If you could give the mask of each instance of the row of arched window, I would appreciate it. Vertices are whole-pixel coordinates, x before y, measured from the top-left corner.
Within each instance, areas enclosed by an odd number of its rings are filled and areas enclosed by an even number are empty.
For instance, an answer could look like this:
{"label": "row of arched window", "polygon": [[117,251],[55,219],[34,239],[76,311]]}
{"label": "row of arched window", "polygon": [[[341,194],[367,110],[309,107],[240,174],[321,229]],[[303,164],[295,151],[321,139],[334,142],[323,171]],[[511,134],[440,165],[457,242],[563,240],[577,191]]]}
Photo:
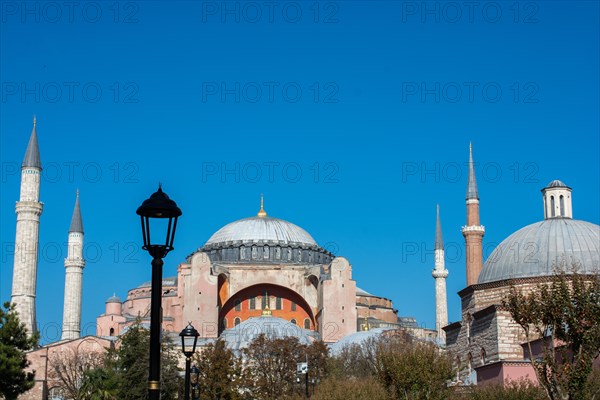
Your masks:
{"label": "row of arched window", "polygon": [[[472,373],[474,369],[473,364],[473,357],[471,352],[470,351],[467,355],[467,360],[466,358],[467,364],[467,375]],[[480,353],[480,361],[482,366],[486,364],[487,360],[486,352],[484,348],[482,346]],[[457,379],[459,378],[459,374],[461,369],[461,363],[460,356],[456,356],[457,374]]]}
{"label": "row of arched window", "polygon": [[[253,297],[248,299],[248,310],[256,310],[257,297]],[[275,298],[275,305],[274,310],[283,310],[283,299],[279,296]],[[239,299],[236,299],[234,307],[235,311],[241,311],[243,302]],[[261,296],[261,309],[266,309],[266,302],[267,296]],[[297,307],[295,301],[291,301],[291,310],[296,312]],[[271,308],[271,302],[269,296],[269,308]]]}
{"label": "row of arched window", "polygon": [[[305,318],[303,322],[304,328],[305,329],[310,330],[311,328],[311,323],[309,318]],[[222,326],[222,329],[227,329],[228,327],[228,323],[227,318],[223,318],[221,322]],[[234,327],[239,325],[242,321],[240,317],[235,317],[233,321]],[[294,317],[290,321],[290,322],[296,325],[297,325],[297,321]]]}

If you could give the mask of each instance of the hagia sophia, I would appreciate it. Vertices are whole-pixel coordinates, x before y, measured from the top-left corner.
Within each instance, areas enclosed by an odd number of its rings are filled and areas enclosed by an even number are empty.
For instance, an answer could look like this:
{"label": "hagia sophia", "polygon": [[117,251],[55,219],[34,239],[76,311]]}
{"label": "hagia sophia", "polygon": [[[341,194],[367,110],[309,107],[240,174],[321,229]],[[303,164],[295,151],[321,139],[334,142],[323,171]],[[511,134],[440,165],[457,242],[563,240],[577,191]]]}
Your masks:
{"label": "hagia sophia", "polygon": [[[226,224],[212,235],[204,245],[190,254],[178,267],[176,276],[163,278],[162,290],[162,330],[176,336],[190,321],[200,333],[202,344],[220,337],[234,350],[239,350],[261,332],[284,336],[295,336],[305,343],[320,339],[331,345],[332,350],[393,329],[405,329],[421,340],[429,340],[452,352],[456,359],[457,373],[456,382],[467,384],[499,382],[526,377],[535,378],[522,346],[525,340],[521,329],[500,305],[511,284],[526,291],[547,280],[560,268],[569,274],[571,265],[576,264],[580,273],[597,276],[600,272],[600,225],[573,219],[572,189],[558,179],[541,190],[544,220],[521,228],[501,242],[484,263],[482,250],[485,229],[479,216],[479,195],[471,147],[469,154],[469,169],[466,197],[466,225],[462,227],[466,252],[466,282],[459,294],[462,306],[461,320],[448,323],[446,280],[449,273],[444,264],[444,245],[438,207],[435,235],[435,263],[430,270],[435,283],[436,310],[436,330],[420,329],[414,319],[399,316],[391,300],[361,290],[353,278],[353,267],[350,261],[321,247],[306,230],[292,223],[269,215],[262,199],[256,215]],[[85,263],[82,251],[84,236],[82,209],[77,195],[68,236],[69,252],[66,261],[63,331],[61,340],[31,351],[32,369],[41,370],[49,352],[84,339],[80,337],[82,290],[81,282]],[[39,198],[41,165],[35,121],[22,166],[20,199],[17,203],[16,243],[30,243],[33,247],[39,240],[39,218],[43,209]],[[109,297],[105,304],[105,312],[97,317],[96,339],[103,344],[114,342],[140,317],[143,323],[149,322],[151,284],[147,282],[129,290],[126,298]],[[13,276],[12,301],[29,332],[35,331],[35,300],[37,265],[37,254],[19,252],[24,246],[16,246]],[[41,398],[37,393],[48,393],[51,385],[42,373],[35,388],[19,398]]]}

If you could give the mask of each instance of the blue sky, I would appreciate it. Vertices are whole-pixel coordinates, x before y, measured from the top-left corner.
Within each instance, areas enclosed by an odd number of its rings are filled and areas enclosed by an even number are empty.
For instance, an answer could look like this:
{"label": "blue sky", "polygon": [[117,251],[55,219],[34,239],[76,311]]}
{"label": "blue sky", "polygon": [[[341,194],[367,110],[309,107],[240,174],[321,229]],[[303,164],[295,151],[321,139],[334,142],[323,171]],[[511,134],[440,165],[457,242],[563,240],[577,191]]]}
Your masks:
{"label": "blue sky", "polygon": [[56,3],[3,1],[0,30],[0,71],[1,243],[0,300],[10,300],[15,226],[14,204],[19,195],[19,170],[31,129],[32,115],[37,115],[43,170],[37,305],[38,321],[45,343],[60,336],[67,234],[77,187],[81,192],[87,263],[84,273],[83,333],[93,333],[95,318],[104,311],[104,300],[114,293],[124,299],[128,289],[150,279],[150,257],[139,250],[141,235],[135,208],[163,182],[164,189],[183,209],[173,252],[166,259],[164,276],[176,275],[176,266],[224,224],[256,214],[261,192],[269,215],[293,222],[307,230],[321,245],[350,260],[359,287],[393,300],[400,315],[416,317],[421,325],[434,328],[433,247],[436,203],[440,203],[447,252],[449,320],[460,318],[460,303],[456,292],[465,286],[463,239],[460,230],[465,220],[466,165],[469,142],[473,141],[487,254],[512,231],[543,218],[540,189],[553,179],[561,179],[573,188],[574,217],[599,224],[599,5],[595,1],[493,2],[415,2],[397,1],[163,2],[157,1]]}

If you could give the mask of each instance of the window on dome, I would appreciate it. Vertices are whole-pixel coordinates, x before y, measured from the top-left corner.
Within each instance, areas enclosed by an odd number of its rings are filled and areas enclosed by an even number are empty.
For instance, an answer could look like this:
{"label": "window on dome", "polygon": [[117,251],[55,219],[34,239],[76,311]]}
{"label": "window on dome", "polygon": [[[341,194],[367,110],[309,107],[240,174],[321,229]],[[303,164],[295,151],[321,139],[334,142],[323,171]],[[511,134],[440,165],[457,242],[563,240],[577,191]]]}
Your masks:
{"label": "window on dome", "polygon": [[307,317],[305,320],[304,318],[304,329],[310,329],[310,321]]}
{"label": "window on dome", "polygon": [[265,259],[269,259],[269,248],[266,244],[263,248],[263,258]]}
{"label": "window on dome", "polygon": [[256,259],[257,257],[257,248],[256,246],[252,246],[252,247],[251,253],[252,259]]}
{"label": "window on dome", "polygon": [[293,301],[291,301],[291,311],[296,311],[297,307],[296,303]]}
{"label": "window on dome", "polygon": [[282,299],[281,297],[277,297],[276,300],[276,310],[281,310],[282,308]]}
{"label": "window on dome", "polygon": [[560,208],[560,216],[564,216],[565,215],[564,206],[564,196],[562,195],[561,194],[559,198]]}
{"label": "window on dome", "polygon": [[255,310],[256,308],[256,299],[257,298],[253,297],[249,299],[249,309],[251,310]]}
{"label": "window on dome", "polygon": [[238,326],[241,322],[241,319],[238,317],[237,316],[234,320],[234,326]]}
{"label": "window on dome", "polygon": [[554,196],[552,196],[550,197],[551,201],[551,216],[554,217],[555,217],[555,203]]}
{"label": "window on dome", "polygon": [[241,311],[241,302],[239,299],[235,301],[235,311]]}
{"label": "window on dome", "polygon": [[293,249],[289,248],[287,250],[287,260],[290,261],[292,257],[292,250]]}
{"label": "window on dome", "polygon": [[279,260],[280,258],[281,260],[281,249],[280,247],[276,247],[275,252],[275,258]]}
{"label": "window on dome", "polygon": [[291,319],[291,321],[290,322],[295,325],[297,324],[297,323],[296,319]]}
{"label": "window on dome", "polygon": [[246,259],[246,250],[245,246],[241,246],[240,249],[240,259]]}

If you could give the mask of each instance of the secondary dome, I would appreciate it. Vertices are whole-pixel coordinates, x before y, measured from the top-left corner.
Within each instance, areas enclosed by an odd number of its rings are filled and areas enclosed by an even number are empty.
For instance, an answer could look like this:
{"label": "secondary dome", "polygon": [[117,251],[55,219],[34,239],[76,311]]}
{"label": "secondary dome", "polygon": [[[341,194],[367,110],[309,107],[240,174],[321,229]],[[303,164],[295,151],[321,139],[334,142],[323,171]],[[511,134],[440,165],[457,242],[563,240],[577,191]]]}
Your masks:
{"label": "secondary dome", "polygon": [[555,275],[555,268],[560,267],[568,273],[573,262],[578,264],[578,273],[587,274],[600,274],[600,226],[588,222],[566,218],[550,218],[543,221],[529,225],[515,232],[498,245],[486,261],[478,279],[478,284],[518,278],[523,278]]}
{"label": "secondary dome", "polygon": [[222,243],[239,241],[243,243],[269,242],[282,244],[297,243],[314,246],[318,245],[308,232],[293,223],[284,220],[268,217],[256,216],[235,221],[226,225],[213,234],[206,243],[207,246]]}

